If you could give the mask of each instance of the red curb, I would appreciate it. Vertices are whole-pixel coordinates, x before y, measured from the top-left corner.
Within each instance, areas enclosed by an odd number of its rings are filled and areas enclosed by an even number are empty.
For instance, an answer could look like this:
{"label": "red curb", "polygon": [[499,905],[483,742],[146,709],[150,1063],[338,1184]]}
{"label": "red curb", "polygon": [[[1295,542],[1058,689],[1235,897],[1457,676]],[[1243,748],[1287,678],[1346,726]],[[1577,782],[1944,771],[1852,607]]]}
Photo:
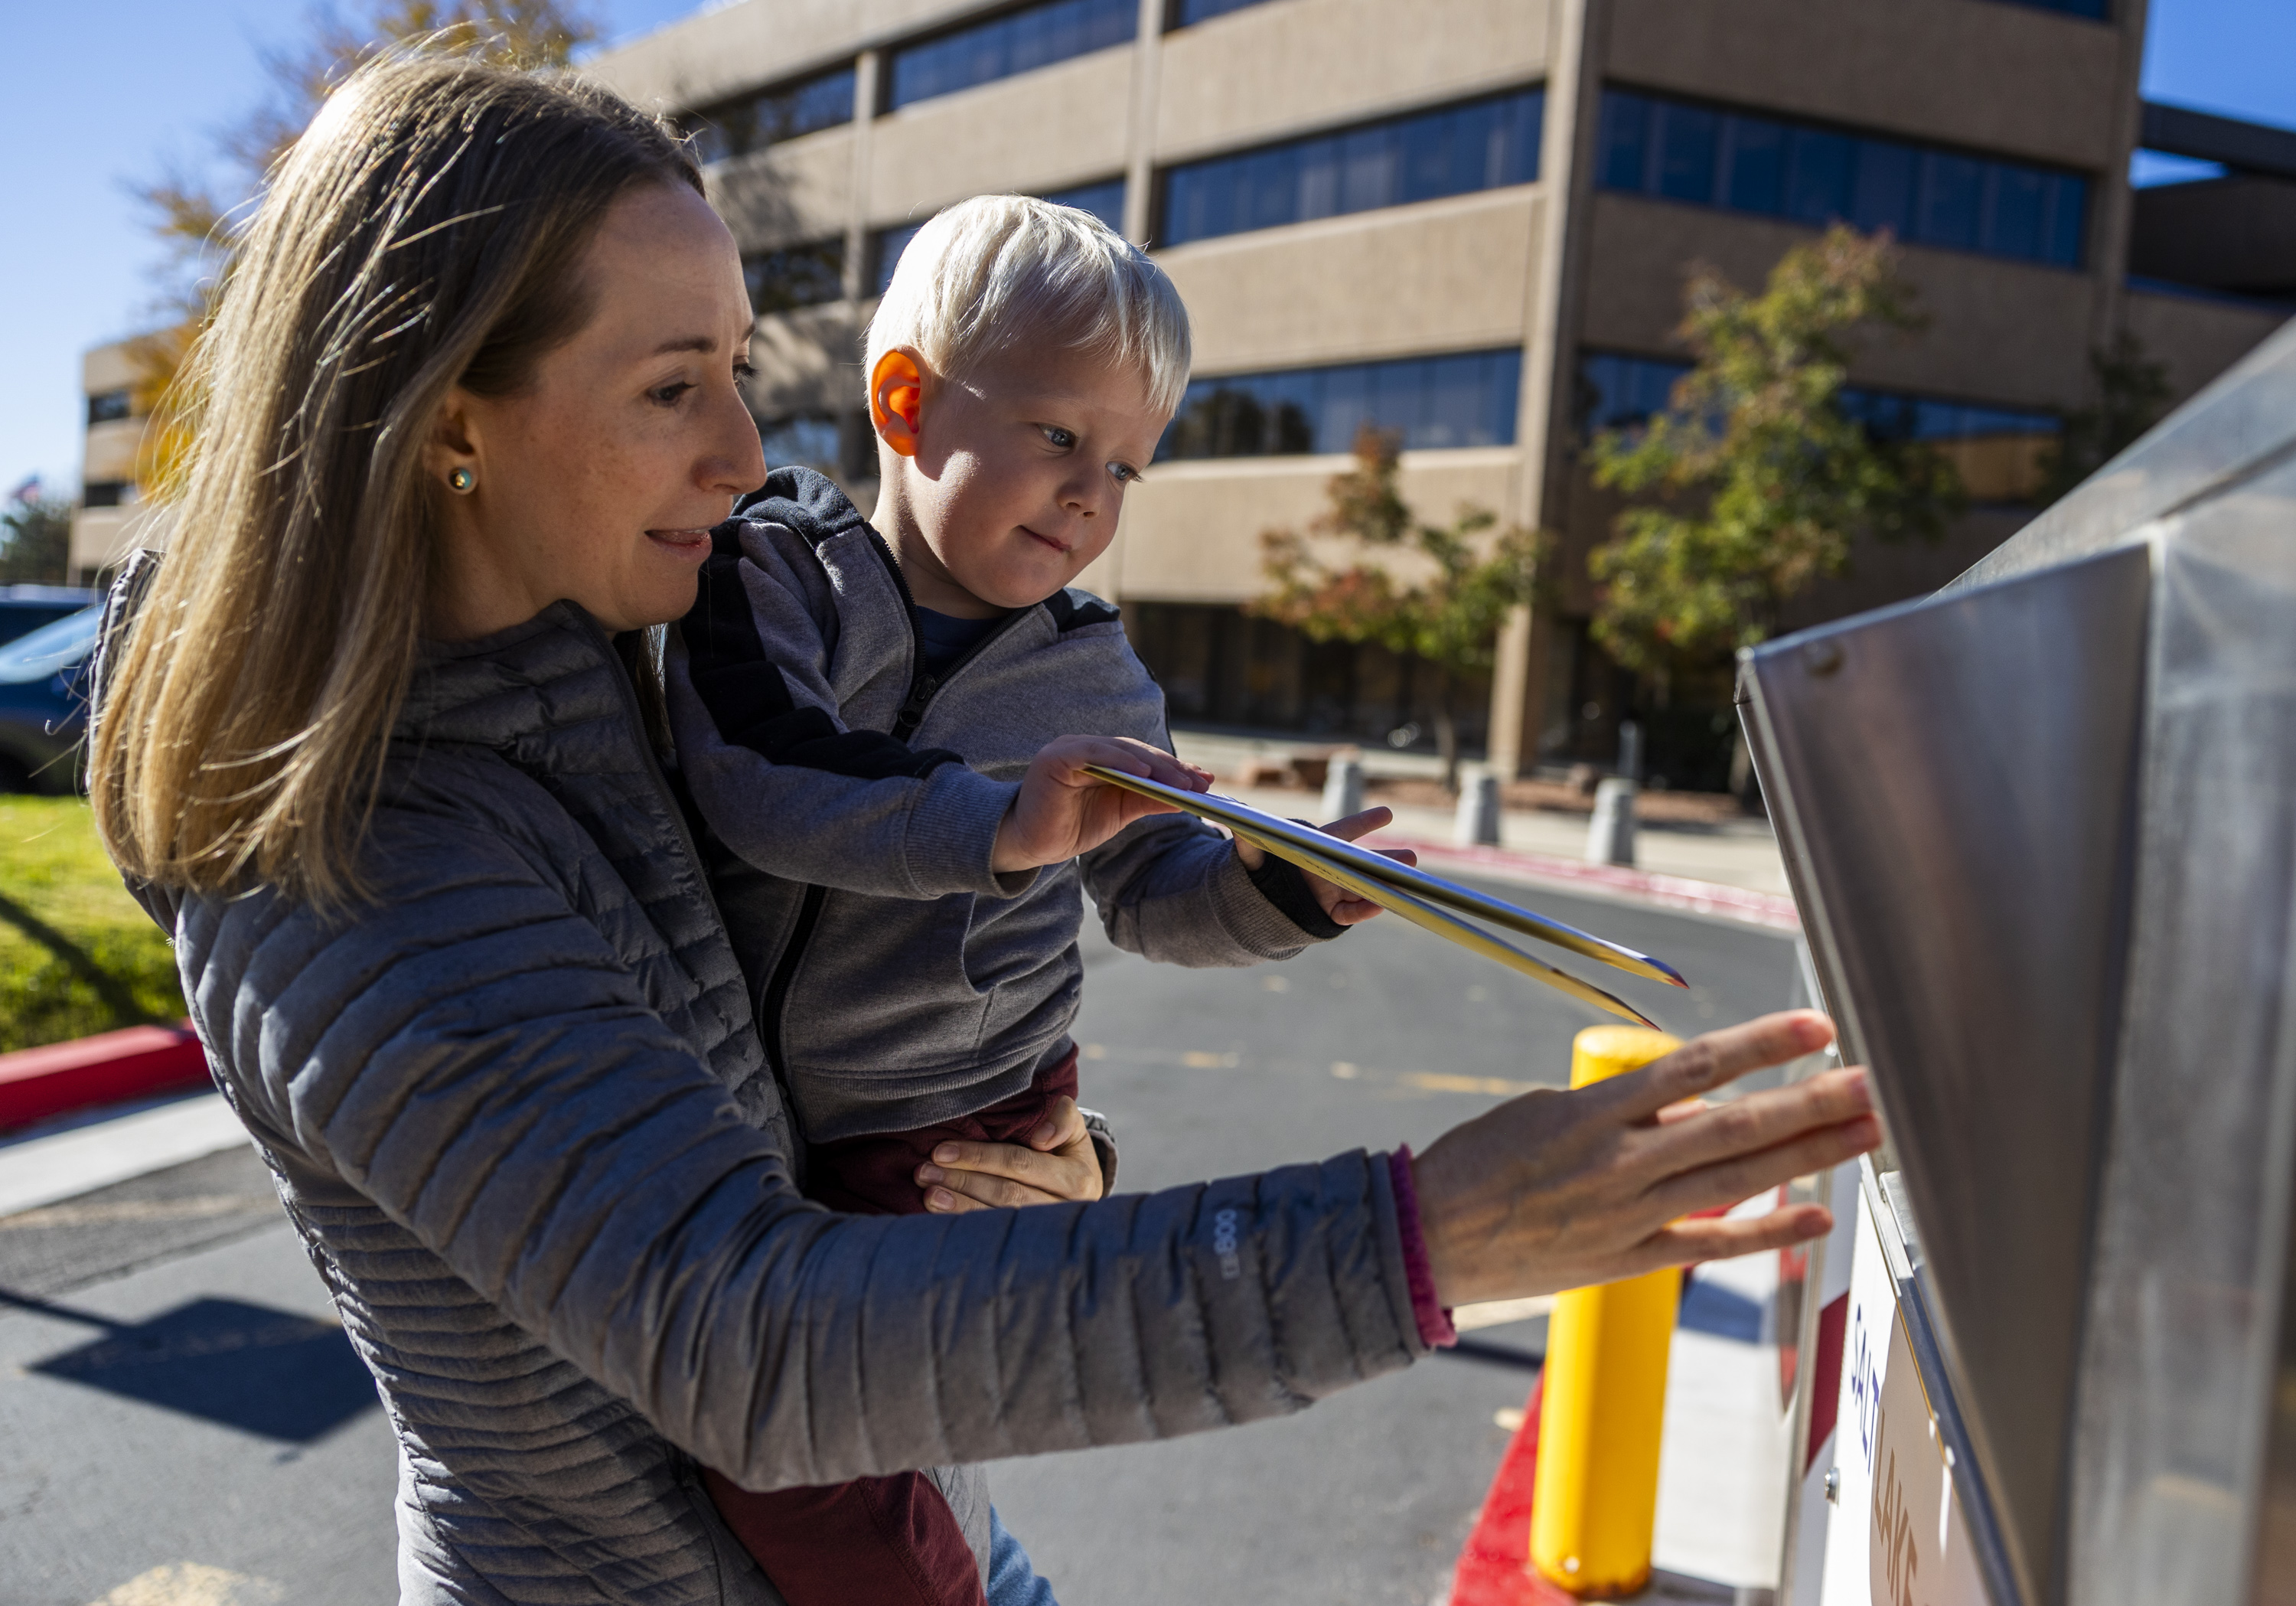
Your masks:
{"label": "red curb", "polygon": [[1449,1606],[1581,1606],[1575,1598],[1537,1574],[1529,1565],[1529,1536],[1544,1375],[1532,1384],[1525,1406],[1525,1419],[1507,1448],[1477,1521],[1463,1548],[1455,1575]]}
{"label": "red curb", "polygon": [[0,1054],[0,1130],[14,1128],[54,1116],[208,1084],[209,1072],[201,1045],[186,1023],[184,1026],[143,1025],[102,1034],[79,1040]]}
{"label": "red curb", "polygon": [[1467,864],[1525,878],[1580,887],[1594,887],[1662,906],[1731,918],[1779,930],[1798,931],[1801,927],[1794,902],[1786,895],[1615,866],[1601,866],[1546,855],[1487,846],[1469,847],[1381,834],[1374,845],[1411,849],[1426,858]]}

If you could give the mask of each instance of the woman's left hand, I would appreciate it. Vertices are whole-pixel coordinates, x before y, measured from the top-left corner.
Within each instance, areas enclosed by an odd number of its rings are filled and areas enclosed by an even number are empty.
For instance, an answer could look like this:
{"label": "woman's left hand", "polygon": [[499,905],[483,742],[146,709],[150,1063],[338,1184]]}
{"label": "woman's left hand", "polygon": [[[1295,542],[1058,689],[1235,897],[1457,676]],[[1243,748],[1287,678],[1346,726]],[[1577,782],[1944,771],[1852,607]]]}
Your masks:
{"label": "woman's left hand", "polygon": [[1078,1107],[1071,1098],[1059,1098],[1025,1144],[952,1141],[938,1145],[931,1161],[918,1167],[914,1178],[924,1192],[927,1212],[944,1214],[989,1208],[1097,1200],[1103,1194],[1103,1174],[1099,1157]]}

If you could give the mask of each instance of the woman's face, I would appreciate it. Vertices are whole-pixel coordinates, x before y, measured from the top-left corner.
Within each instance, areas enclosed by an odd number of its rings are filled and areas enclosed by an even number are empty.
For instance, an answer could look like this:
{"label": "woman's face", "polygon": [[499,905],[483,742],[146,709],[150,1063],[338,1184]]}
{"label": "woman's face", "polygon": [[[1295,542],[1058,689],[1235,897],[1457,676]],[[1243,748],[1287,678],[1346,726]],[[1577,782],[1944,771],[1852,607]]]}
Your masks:
{"label": "woman's face", "polygon": [[[445,545],[426,631],[445,639],[467,639],[517,625],[562,598],[579,604],[610,633],[676,620],[691,607],[710,527],[728,516],[734,497],[761,485],[767,474],[758,434],[737,386],[746,370],[752,317],[734,240],[703,199],[684,186],[660,183],[628,192],[608,210],[581,265],[593,311],[581,331],[541,358],[530,384],[516,395],[488,398],[455,389],[443,410],[425,465],[445,490]],[[469,490],[453,490],[456,470],[468,470]]]}

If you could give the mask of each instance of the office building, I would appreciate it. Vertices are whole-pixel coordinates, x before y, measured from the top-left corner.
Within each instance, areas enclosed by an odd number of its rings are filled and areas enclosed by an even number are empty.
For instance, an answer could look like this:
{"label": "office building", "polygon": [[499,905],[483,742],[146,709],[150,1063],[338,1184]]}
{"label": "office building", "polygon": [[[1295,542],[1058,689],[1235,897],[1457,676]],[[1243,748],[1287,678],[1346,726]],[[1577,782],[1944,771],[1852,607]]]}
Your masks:
{"label": "office building", "polygon": [[[1702,259],[1747,287],[1831,219],[1894,231],[1930,326],[1918,338],[1874,340],[1857,353],[1850,402],[1873,428],[1934,441],[1960,464],[1973,507],[1936,547],[1876,548],[1800,605],[1812,618],[1927,591],[2029,518],[2038,460],[2065,414],[2095,399],[2091,355],[2128,330],[2183,397],[2224,369],[2287,316],[2296,165],[2286,134],[2140,105],[2144,0],[1043,0],[990,8],[932,0],[738,0],[605,54],[592,69],[628,95],[676,111],[699,131],[713,192],[743,244],[758,314],[757,407],[773,459],[821,464],[869,507],[874,457],[863,412],[858,334],[908,232],[939,206],[983,191],[1036,193],[1093,210],[1155,251],[1193,312],[1197,378],[1147,482],[1129,494],[1119,538],[1081,582],[1116,599],[1181,720],[1372,739],[1414,721],[1414,667],[1374,650],[1316,646],[1242,610],[1263,589],[1259,532],[1312,520],[1359,423],[1400,432],[1406,496],[1431,519],[1471,503],[1560,537],[1547,602],[1506,633],[1476,740],[1510,771],[1543,758],[1606,757],[1635,688],[1589,641],[1586,557],[1617,511],[1580,465],[1587,434],[1660,407],[1685,357],[1674,340],[1686,264]],[[2130,155],[2145,138],[2218,165],[2198,186],[2132,193]],[[1689,729],[1660,730],[1651,757],[1684,784],[1712,784],[1716,744]]]}

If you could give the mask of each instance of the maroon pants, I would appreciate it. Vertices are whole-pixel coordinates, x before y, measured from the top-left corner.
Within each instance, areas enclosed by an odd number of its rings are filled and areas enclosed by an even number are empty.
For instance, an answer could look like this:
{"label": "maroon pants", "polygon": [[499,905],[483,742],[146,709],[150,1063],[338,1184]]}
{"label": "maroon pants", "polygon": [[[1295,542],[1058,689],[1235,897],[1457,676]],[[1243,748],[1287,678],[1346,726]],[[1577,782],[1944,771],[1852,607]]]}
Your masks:
{"label": "maroon pants", "polygon": [[[745,1491],[721,1474],[705,1470],[705,1484],[722,1518],[791,1606],[986,1606],[976,1560],[950,1508],[928,1474],[914,1471],[759,1494]],[[957,1121],[901,1133],[869,1136],[813,1146],[808,1154],[808,1193],[837,1210],[862,1214],[922,1214],[924,1199],[914,1174],[942,1141],[1024,1142],[1057,1098],[1076,1096],[1077,1057],[1073,1050],[1023,1092]]]}

